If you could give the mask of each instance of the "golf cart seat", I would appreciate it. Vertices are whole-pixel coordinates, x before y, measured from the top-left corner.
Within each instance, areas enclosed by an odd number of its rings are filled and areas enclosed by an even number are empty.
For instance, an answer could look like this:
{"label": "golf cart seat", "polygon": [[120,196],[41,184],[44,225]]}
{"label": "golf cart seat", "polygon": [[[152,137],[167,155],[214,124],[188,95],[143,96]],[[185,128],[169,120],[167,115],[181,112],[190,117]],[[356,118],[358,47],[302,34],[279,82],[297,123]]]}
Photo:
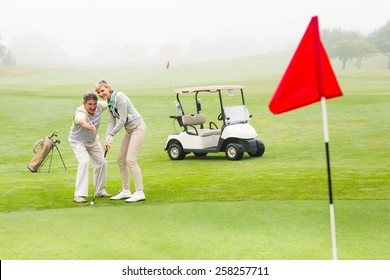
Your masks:
{"label": "golf cart seat", "polygon": [[[188,114],[182,116],[182,121],[185,131],[189,134],[193,135],[197,135],[201,137],[204,137],[214,135],[218,135],[222,132],[221,131],[220,129],[205,129],[204,130],[203,125],[206,121],[205,115],[203,114]],[[195,131],[196,132],[190,131],[188,131],[187,126],[188,126],[192,127]],[[199,129],[196,128],[195,125],[200,125]]]}
{"label": "golf cart seat", "polygon": [[201,125],[205,123],[206,119],[204,114],[188,114],[182,116],[182,121],[183,125]]}

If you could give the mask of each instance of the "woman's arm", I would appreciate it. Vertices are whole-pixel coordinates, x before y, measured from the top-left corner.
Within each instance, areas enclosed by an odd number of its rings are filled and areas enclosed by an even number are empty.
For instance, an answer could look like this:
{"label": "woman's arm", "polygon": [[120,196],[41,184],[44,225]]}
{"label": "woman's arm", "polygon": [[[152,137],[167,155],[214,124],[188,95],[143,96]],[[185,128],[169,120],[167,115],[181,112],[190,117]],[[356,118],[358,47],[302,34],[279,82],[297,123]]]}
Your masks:
{"label": "woman's arm", "polygon": [[109,116],[107,129],[106,133],[106,137],[111,134],[113,137],[112,131],[113,129],[116,125],[116,119],[111,112],[110,110],[109,112]]}
{"label": "woman's arm", "polygon": [[[116,135],[125,124],[127,121],[128,114],[127,109],[127,103],[128,97],[123,93],[118,92],[115,98],[115,106],[117,109],[117,113],[119,116],[118,122],[115,125],[115,118],[112,116],[114,119],[114,123],[109,122],[109,124],[110,132],[107,134],[111,134],[112,136]],[[112,127],[110,127],[110,123],[111,123]]]}

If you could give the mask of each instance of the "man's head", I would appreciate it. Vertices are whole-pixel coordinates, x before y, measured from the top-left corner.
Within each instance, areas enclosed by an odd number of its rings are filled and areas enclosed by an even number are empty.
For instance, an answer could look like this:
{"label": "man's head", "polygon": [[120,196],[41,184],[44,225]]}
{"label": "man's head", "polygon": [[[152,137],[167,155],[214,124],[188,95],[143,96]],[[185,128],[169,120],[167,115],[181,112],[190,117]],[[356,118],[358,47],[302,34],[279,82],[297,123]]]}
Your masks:
{"label": "man's head", "polygon": [[83,103],[84,107],[88,113],[93,115],[95,112],[97,108],[97,103],[98,99],[97,95],[91,92],[88,92],[84,95],[83,100],[84,100]]}

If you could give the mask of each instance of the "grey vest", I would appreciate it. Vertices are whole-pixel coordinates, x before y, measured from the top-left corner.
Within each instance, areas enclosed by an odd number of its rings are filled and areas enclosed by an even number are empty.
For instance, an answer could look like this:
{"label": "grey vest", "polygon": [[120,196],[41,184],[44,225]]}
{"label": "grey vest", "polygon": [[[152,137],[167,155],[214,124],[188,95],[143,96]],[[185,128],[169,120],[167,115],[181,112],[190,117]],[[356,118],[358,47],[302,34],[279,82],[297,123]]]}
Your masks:
{"label": "grey vest", "polygon": [[[76,125],[74,121],[74,117],[73,117],[72,127],[71,125],[69,137],[72,139],[86,143],[91,143],[96,141],[97,134],[93,134],[90,130],[85,129],[80,125]],[[102,105],[98,102],[97,104],[97,108],[94,114],[95,115],[89,115],[85,110],[83,105],[77,108],[74,115],[75,116],[78,113],[82,113],[86,115],[86,119],[89,124],[94,123],[97,130],[98,131],[100,124],[101,118],[103,111]]]}

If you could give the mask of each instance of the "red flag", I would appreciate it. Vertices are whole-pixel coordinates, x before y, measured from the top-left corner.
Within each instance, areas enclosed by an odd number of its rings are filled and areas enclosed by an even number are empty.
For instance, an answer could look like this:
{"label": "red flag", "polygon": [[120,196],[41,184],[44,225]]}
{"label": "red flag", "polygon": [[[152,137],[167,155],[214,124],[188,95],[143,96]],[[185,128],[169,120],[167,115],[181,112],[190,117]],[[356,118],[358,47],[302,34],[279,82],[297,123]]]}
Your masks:
{"label": "red flag", "polygon": [[166,69],[169,69],[170,65],[169,60],[166,65]]}
{"label": "red flag", "polygon": [[321,97],[330,98],[342,96],[342,93],[324,48],[320,40],[318,24],[318,16],[312,18],[312,19],[284,75],[269,104],[269,108],[273,114],[277,114],[285,112],[305,106],[321,100]]}

